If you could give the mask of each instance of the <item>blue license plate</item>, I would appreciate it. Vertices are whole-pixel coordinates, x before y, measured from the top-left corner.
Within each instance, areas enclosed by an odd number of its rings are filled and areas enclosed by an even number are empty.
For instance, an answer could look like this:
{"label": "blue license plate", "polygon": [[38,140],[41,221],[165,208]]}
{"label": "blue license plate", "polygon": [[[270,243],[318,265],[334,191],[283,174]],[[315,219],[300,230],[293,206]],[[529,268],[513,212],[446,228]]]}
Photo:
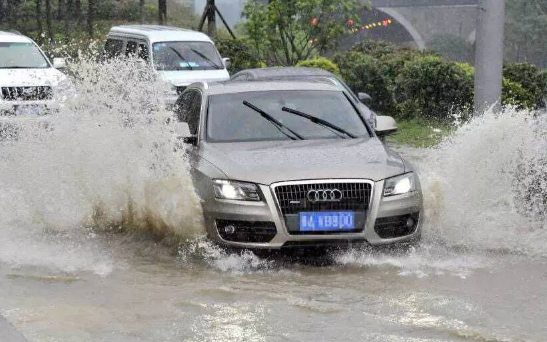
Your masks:
{"label": "blue license plate", "polygon": [[300,212],[300,231],[304,232],[317,231],[340,231],[355,230],[355,212],[345,211],[343,212]]}

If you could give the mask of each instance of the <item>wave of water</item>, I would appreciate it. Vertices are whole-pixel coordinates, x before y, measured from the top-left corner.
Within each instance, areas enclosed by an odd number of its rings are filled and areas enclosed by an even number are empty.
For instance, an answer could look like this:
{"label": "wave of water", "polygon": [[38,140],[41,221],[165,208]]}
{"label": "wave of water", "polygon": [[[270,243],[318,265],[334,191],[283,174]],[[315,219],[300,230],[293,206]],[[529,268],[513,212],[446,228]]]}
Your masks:
{"label": "wave of water", "polygon": [[502,251],[547,257],[547,221],[544,215],[547,202],[547,116],[508,109],[498,114],[488,112],[461,126],[452,136],[437,147],[426,152],[425,158],[419,167],[424,189],[426,217],[424,233],[425,241],[473,249]]}
{"label": "wave of water", "polygon": [[[176,132],[171,113],[165,109],[162,100],[166,87],[143,65],[126,61],[116,61],[101,63],[82,61],[69,69],[75,81],[77,97],[70,97],[59,112],[40,120],[12,119],[4,123],[16,128],[17,134],[0,143],[0,209],[0,261],[12,264],[50,264],[64,270],[81,269],[104,270],[98,264],[108,264],[108,260],[96,261],[101,254],[70,247],[71,242],[62,243],[65,233],[88,227],[103,229],[151,230],[166,235],[175,234],[183,238],[196,236],[203,232],[199,199],[193,189],[188,167],[183,158],[182,151],[174,151]],[[43,238],[52,235],[60,237],[56,243],[48,244]],[[71,263],[59,255],[64,250],[68,250],[65,256],[78,262]]]}
{"label": "wave of water", "polygon": [[435,148],[419,151],[415,162],[421,178],[424,197],[424,220],[422,245],[408,253],[377,253],[367,248],[334,255],[336,263],[347,266],[388,267],[395,268],[400,275],[422,276],[448,274],[464,278],[477,269],[495,267],[496,259],[491,256],[501,253],[523,255],[529,258],[543,258],[547,256],[547,115],[507,109],[498,114],[489,112],[473,118],[456,129],[452,135]]}

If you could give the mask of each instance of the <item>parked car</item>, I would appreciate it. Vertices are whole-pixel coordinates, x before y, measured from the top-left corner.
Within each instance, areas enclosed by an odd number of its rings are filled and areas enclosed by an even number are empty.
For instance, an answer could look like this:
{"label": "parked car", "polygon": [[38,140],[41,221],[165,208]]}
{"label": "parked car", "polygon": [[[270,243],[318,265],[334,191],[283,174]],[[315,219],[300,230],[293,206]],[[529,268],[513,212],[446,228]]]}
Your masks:
{"label": "parked car", "polygon": [[233,247],[277,249],[286,247],[335,245],[358,242],[380,245],[417,241],[420,236],[422,197],[418,176],[410,164],[383,144],[379,137],[396,131],[395,120],[381,116],[374,131],[359,113],[356,106],[338,86],[324,82],[274,81],[244,81],[211,84],[197,83],[189,86],[176,103],[175,111],[180,121],[197,192],[201,196],[206,228],[209,237],[220,244]]}
{"label": "parked car", "polygon": [[4,119],[13,118],[29,117],[33,118],[46,115],[52,111],[58,109],[61,102],[74,91],[70,80],[61,72],[56,69],[65,67],[64,59],[55,58],[52,63],[34,41],[27,37],[16,32],[0,31],[0,118]]}
{"label": "parked car", "polygon": [[235,74],[230,79],[234,81],[267,80],[295,80],[318,79],[325,79],[329,80],[347,94],[352,102],[356,105],[372,127],[376,126],[376,113],[369,109],[364,103],[372,99],[369,95],[361,92],[356,94],[338,77],[332,73],[322,69],[306,67],[272,67],[270,68],[260,68],[243,70]]}
{"label": "parked car", "polygon": [[111,58],[125,56],[135,56],[143,60],[156,70],[160,77],[172,85],[171,90],[166,96],[166,101],[172,105],[178,97],[189,84],[200,81],[221,81],[230,79],[227,68],[230,59],[221,57],[212,40],[206,35],[200,32],[175,27],[151,25],[128,25],[112,27],[108,35],[104,49],[106,58]]}

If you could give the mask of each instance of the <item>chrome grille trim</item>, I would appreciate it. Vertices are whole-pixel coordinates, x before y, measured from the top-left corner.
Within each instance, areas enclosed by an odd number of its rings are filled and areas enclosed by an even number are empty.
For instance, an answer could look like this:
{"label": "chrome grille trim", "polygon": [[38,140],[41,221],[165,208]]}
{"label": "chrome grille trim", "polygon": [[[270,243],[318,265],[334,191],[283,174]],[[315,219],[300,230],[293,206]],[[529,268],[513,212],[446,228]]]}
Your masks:
{"label": "chrome grille trim", "polygon": [[[295,186],[297,190],[303,191],[305,188],[310,189],[313,185],[325,187],[329,185],[338,184],[344,184],[347,186],[365,186],[368,188],[367,193],[368,198],[364,198],[363,202],[358,203],[362,207],[346,208],[344,210],[352,210],[364,214],[367,221],[373,201],[374,195],[374,182],[370,180],[358,179],[320,179],[316,180],[288,181],[275,183],[270,186],[277,210],[286,233],[290,235],[298,234],[294,232],[294,222],[291,226],[286,218],[297,215],[298,212],[309,211],[337,211],[343,211],[344,208],[331,207],[327,206],[309,208],[306,204],[302,207],[288,209],[282,203],[293,199],[285,197],[281,198],[281,194],[277,191],[280,187],[287,186]],[[354,197],[357,190],[351,188],[346,190]],[[364,229],[365,221],[362,228]]]}
{"label": "chrome grille trim", "polygon": [[[296,213],[302,211],[341,211],[345,210],[366,211],[370,204],[372,197],[373,182],[368,180],[334,179],[328,179],[324,180],[312,180],[306,181],[284,182],[273,184],[272,188],[278,207],[283,215]],[[306,196],[308,191],[315,190],[328,189],[334,188],[338,189],[343,193],[343,197],[342,201],[330,202],[319,202],[313,203],[307,200]]]}

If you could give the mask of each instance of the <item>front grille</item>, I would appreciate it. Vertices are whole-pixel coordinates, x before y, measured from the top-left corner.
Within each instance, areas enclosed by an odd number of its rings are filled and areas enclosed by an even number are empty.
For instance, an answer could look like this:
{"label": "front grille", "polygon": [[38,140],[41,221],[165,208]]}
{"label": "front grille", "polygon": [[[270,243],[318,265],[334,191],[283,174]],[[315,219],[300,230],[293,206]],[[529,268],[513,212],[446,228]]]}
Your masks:
{"label": "front grille", "polygon": [[[375,231],[380,237],[384,239],[391,238],[395,238],[404,236],[409,235],[415,232],[418,224],[419,218],[419,213],[397,216],[381,218],[377,218],[375,225]],[[411,226],[406,224],[411,217],[413,223]]]}
{"label": "front grille", "polygon": [[2,99],[8,101],[22,101],[43,100],[47,100],[52,99],[53,95],[52,88],[49,86],[33,86],[29,87],[2,87],[1,90]]}
{"label": "front grille", "polygon": [[[309,182],[275,186],[274,191],[289,234],[295,235],[324,234],[356,233],[362,232],[364,228],[366,220],[366,212],[368,208],[371,197],[372,187],[371,183],[359,182],[323,182],[311,183]],[[300,230],[299,214],[302,212],[331,212],[333,211],[350,211],[354,212],[355,222],[355,229],[344,231],[311,231],[304,232]],[[341,194],[341,198],[333,201],[310,201],[307,193],[314,190],[339,190]]]}
{"label": "front grille", "polygon": [[[263,243],[270,242],[275,236],[277,232],[276,226],[273,222],[251,221],[221,220],[216,220],[217,231],[222,238],[227,241],[257,243]],[[233,232],[225,230],[231,225],[230,229],[233,229]]]}
{"label": "front grille", "polygon": [[[301,183],[299,184],[283,185],[275,187],[275,193],[281,210],[283,215],[294,214],[301,212],[341,211],[358,211],[363,212],[367,210],[370,199],[372,188],[371,183]],[[310,202],[307,197],[308,192],[312,190],[324,190],[327,189],[338,189],[342,194],[342,200],[331,202]]]}

